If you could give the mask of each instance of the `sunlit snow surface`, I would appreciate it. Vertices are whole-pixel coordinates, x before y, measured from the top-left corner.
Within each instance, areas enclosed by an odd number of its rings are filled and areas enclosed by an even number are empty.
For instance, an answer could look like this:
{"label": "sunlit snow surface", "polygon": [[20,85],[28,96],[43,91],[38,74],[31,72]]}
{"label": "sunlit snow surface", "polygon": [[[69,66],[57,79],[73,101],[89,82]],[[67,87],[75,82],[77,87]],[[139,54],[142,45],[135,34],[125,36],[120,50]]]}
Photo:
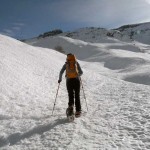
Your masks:
{"label": "sunlit snow surface", "polygon": [[[8,37],[0,35],[0,149],[5,150],[54,150],[61,149],[77,150],[81,149],[86,150],[98,149],[103,150],[146,150],[150,149],[150,69],[150,62],[149,45],[145,45],[137,42],[133,43],[119,42],[121,41],[107,39],[102,43],[92,43],[60,36],[53,39],[52,43],[60,41],[66,52],[74,52],[80,60],[79,62],[82,68],[84,73],[82,77],[83,86],[85,91],[86,97],[85,101],[82,88],[81,89],[81,99],[83,114],[80,118],[74,119],[76,120],[70,124],[66,118],[65,111],[67,107],[68,98],[64,76],[60,86],[53,116],[51,115],[58,86],[57,80],[59,72],[66,59],[65,55],[48,48],[34,47],[30,46]],[[87,112],[86,101],[88,106],[88,112]],[[51,43],[47,38],[47,42]],[[45,42],[44,40],[39,42]]]}

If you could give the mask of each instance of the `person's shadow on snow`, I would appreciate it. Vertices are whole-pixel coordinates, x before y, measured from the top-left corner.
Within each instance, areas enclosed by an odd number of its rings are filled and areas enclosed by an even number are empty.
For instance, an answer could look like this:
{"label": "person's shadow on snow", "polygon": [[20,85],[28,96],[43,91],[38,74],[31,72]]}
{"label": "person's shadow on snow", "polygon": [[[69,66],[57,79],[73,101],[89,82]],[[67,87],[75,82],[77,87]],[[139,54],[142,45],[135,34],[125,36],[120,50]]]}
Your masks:
{"label": "person's shadow on snow", "polygon": [[44,132],[49,131],[58,125],[64,124],[69,122],[68,121],[67,119],[58,119],[54,122],[56,123],[45,124],[47,125],[41,125],[30,130],[22,134],[20,133],[15,133],[11,135],[6,138],[1,137],[0,140],[0,147],[2,147],[6,145],[14,145],[18,142],[26,138],[30,138],[31,136],[35,134],[40,134],[41,136]]}

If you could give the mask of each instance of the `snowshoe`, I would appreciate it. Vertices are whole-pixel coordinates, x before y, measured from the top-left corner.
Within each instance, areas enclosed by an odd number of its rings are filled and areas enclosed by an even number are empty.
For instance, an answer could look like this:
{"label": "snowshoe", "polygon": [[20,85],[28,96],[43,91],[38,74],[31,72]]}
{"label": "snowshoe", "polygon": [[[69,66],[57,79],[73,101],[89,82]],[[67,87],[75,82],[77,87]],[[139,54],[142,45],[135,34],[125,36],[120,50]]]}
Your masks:
{"label": "snowshoe", "polygon": [[74,121],[75,116],[74,118],[74,112],[73,107],[69,107],[66,109],[66,114],[69,121],[71,121],[69,122]]}

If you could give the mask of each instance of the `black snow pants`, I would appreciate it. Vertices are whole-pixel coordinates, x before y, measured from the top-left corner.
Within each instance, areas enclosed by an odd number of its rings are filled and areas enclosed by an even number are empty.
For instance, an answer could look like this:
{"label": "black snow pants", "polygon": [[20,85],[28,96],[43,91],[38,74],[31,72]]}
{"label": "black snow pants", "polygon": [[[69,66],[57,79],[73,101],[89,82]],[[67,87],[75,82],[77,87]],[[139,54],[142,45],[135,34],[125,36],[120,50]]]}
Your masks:
{"label": "black snow pants", "polygon": [[76,111],[81,111],[80,95],[80,82],[79,78],[70,78],[72,79],[67,79],[66,82],[67,89],[68,91],[69,101],[68,105],[70,106],[74,106],[74,100],[75,98],[75,103]]}

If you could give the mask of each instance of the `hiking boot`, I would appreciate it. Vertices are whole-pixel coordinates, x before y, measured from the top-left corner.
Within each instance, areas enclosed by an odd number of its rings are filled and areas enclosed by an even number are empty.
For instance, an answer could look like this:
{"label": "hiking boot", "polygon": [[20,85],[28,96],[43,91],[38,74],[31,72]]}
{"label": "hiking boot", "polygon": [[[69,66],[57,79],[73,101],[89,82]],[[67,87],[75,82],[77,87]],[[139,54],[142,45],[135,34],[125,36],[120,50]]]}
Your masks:
{"label": "hiking boot", "polygon": [[76,111],[75,116],[76,117],[80,117],[81,115],[81,111]]}

